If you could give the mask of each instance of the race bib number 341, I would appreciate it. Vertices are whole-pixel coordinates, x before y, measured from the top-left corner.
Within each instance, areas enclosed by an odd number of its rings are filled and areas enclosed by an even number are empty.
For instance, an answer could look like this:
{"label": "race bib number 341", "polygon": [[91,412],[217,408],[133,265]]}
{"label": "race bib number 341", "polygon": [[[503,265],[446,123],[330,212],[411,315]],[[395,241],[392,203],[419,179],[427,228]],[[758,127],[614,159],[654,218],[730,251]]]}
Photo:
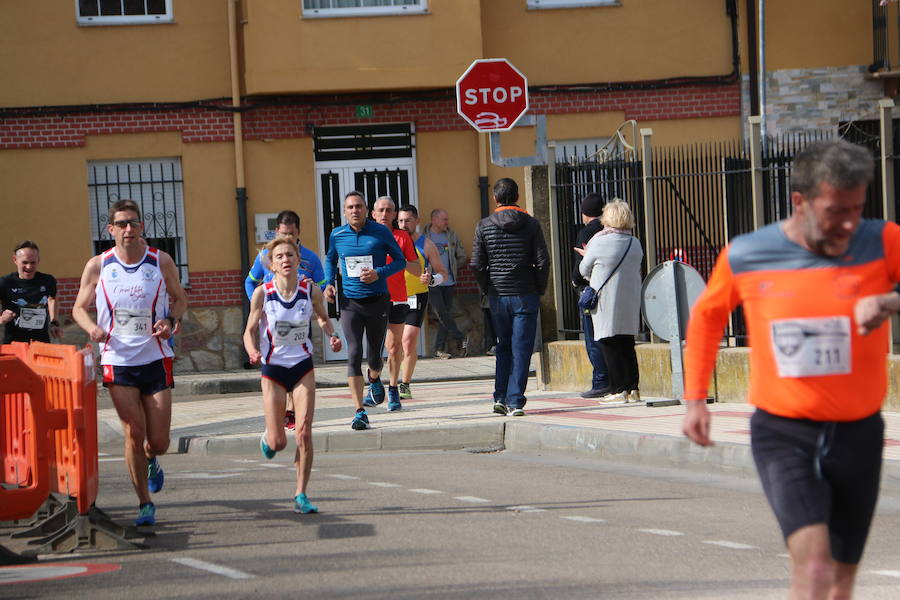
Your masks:
{"label": "race bib number 341", "polygon": [[150,309],[136,309],[114,308],[114,328],[113,335],[121,337],[149,337],[152,332],[152,323]]}
{"label": "race bib number 341", "polygon": [[831,317],[799,318],[772,321],[771,328],[773,352],[780,377],[790,377],[794,378],[816,376],[849,374],[851,367],[851,319],[845,315]]}

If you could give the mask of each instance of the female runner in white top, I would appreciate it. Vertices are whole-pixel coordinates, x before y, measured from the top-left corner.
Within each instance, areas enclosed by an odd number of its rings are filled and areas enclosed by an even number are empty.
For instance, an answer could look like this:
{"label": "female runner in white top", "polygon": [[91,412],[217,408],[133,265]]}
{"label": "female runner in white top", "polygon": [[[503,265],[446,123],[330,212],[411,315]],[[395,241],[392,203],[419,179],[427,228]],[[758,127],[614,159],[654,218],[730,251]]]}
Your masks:
{"label": "female runner in white top", "polygon": [[[244,344],[251,364],[263,363],[262,387],[266,428],[260,440],[261,451],[266,458],[273,458],[276,452],[285,448],[287,443],[282,421],[285,410],[287,392],[292,388],[297,422],[295,432],[297,449],[295,453],[296,483],[294,510],[300,513],[318,512],[317,507],[310,503],[306,495],[306,489],[313,462],[313,449],[311,431],[315,401],[315,380],[310,353],[312,347],[307,335],[310,306],[321,328],[329,337],[332,351],[341,351],[342,343],[327,315],[321,290],[310,282],[298,282],[297,270],[299,259],[297,245],[289,238],[277,238],[266,245],[270,268],[275,275],[270,285],[260,286],[253,293],[248,321],[244,334]],[[265,335],[266,357],[260,351],[260,330]],[[299,361],[295,364],[279,364],[288,358]]]}

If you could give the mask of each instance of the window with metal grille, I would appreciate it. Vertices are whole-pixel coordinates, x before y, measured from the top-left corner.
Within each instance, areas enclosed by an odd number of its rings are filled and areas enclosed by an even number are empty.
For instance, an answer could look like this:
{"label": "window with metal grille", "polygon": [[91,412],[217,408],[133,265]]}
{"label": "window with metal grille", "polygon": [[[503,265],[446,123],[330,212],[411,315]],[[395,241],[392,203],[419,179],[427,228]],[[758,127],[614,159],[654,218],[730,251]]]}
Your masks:
{"label": "window with metal grille", "polygon": [[179,271],[182,284],[188,285],[188,270],[184,220],[183,195],[183,182],[180,158],[153,159],[122,161],[89,161],[88,166],[88,201],[94,252],[98,254],[114,245],[114,238],[107,230],[109,207],[120,199],[132,199],[141,207],[141,217],[144,223],[144,237],[149,245],[167,252],[173,259]]}
{"label": "window with metal grille", "polygon": [[601,6],[621,6],[620,0],[526,0],[528,10],[542,9],[571,8]]}
{"label": "window with metal grille", "polygon": [[349,17],[409,14],[418,14],[427,13],[427,0],[302,0],[302,13],[304,18]]}
{"label": "window with metal grille", "polygon": [[75,0],[77,23],[84,25],[106,25],[129,24],[165,23],[173,22],[172,0]]}

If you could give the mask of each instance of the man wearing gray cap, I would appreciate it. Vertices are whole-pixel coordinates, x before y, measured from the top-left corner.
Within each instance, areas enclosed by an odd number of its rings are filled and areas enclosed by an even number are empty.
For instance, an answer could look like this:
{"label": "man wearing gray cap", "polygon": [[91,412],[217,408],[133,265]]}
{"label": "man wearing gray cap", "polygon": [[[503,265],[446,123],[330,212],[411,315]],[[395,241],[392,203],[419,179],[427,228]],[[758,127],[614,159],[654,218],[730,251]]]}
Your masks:
{"label": "man wearing gray cap", "polygon": [[[607,368],[601,347],[601,343],[593,338],[593,323],[589,314],[582,314],[581,318],[587,355],[592,365],[592,387],[580,395],[584,398],[600,398],[609,392]],[[581,201],[581,215],[584,226],[577,234],[575,247],[583,250],[591,238],[603,228],[599,218],[605,203],[602,197],[595,193],[590,193]],[[572,283],[580,296],[581,292],[588,284],[579,271],[579,266],[583,256],[576,251],[571,278]]]}

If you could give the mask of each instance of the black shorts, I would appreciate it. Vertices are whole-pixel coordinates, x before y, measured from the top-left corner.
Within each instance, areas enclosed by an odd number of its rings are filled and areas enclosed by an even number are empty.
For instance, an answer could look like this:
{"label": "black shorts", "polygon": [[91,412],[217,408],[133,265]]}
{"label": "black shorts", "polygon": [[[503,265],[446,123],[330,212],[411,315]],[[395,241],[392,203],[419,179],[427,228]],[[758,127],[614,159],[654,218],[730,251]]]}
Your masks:
{"label": "black shorts", "polygon": [[826,524],[829,531],[832,555],[835,560],[856,565],[861,559],[878,496],[884,439],[884,422],[879,412],[861,420],[848,422],[821,422],[781,417],[758,409],[751,418],[751,439],[753,456],[765,493],[778,521],[785,539],[802,527],[817,524]]}
{"label": "black shorts", "polygon": [[138,388],[141,395],[146,396],[168,389],[174,388],[174,383],[172,365],[172,358],[163,358],[148,364],[133,366],[103,365],[103,386],[118,385]]}
{"label": "black shorts", "polygon": [[428,292],[424,292],[422,293],[416,294],[417,302],[417,308],[409,310],[406,316],[405,323],[408,325],[415,327],[421,327],[425,317],[428,300]]}
{"label": "black shorts", "polygon": [[299,383],[306,374],[313,370],[314,366],[312,357],[308,357],[295,365],[291,367],[263,364],[261,368],[261,374],[263,378],[269,379],[281,385],[288,392],[292,391],[295,386]]}
{"label": "black shorts", "polygon": [[388,314],[388,322],[391,324],[404,324],[407,314],[409,311],[409,305],[405,303],[401,304],[392,304]]}

